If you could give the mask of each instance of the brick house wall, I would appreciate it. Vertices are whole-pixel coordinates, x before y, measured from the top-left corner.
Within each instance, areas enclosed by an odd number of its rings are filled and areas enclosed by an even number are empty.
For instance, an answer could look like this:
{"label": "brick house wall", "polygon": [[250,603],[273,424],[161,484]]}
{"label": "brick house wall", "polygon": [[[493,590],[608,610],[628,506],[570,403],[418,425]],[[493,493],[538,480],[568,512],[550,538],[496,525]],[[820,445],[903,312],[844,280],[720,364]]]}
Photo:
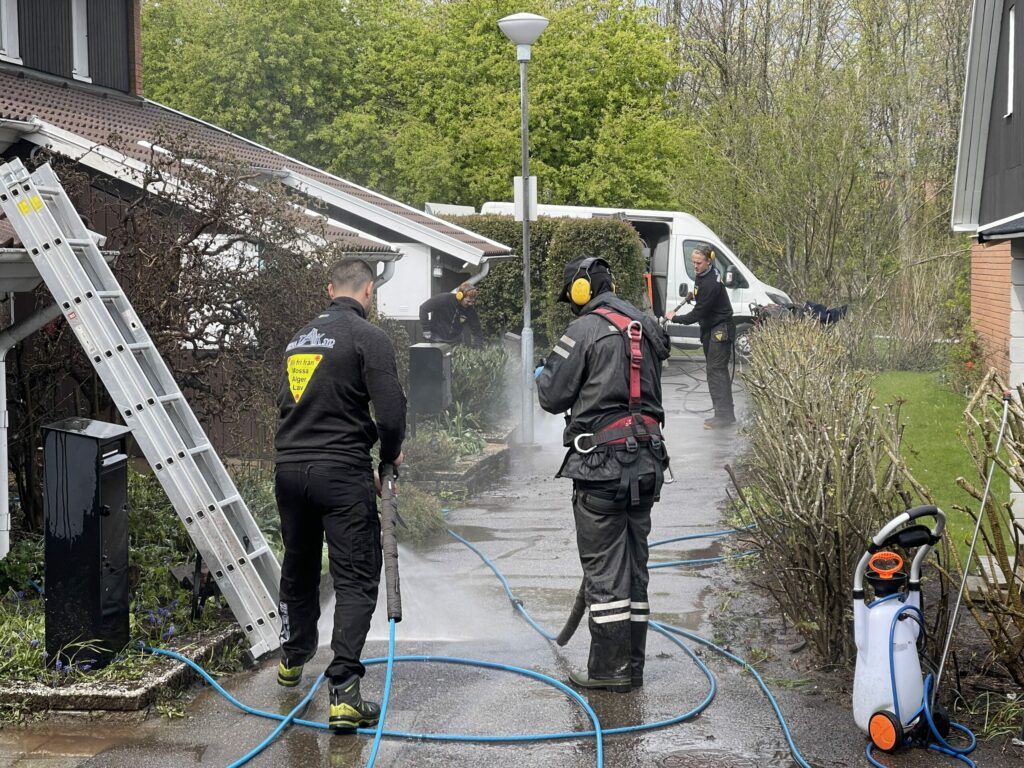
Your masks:
{"label": "brick house wall", "polygon": [[1013,261],[1010,240],[991,243],[973,243],[971,254],[971,322],[978,336],[985,353],[985,367],[996,367],[1005,378],[1010,376],[1011,267]]}

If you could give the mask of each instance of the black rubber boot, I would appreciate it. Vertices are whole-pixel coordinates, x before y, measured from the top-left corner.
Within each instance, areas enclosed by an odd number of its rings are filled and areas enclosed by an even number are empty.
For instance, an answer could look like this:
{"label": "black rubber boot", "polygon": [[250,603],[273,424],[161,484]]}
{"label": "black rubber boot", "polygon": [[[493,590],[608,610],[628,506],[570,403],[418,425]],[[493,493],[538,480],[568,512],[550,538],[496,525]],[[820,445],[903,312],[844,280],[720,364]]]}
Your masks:
{"label": "black rubber boot", "polygon": [[630,623],[629,619],[597,624],[592,617],[589,623],[591,634],[591,643],[587,674],[575,673],[570,674],[570,682],[582,688],[591,689],[601,689],[618,692],[628,692],[632,689],[630,677]]}
{"label": "black rubber boot", "polygon": [[581,689],[590,690],[605,690],[618,693],[627,693],[633,690],[629,676],[623,676],[615,678],[595,678],[586,673],[569,672],[569,683]]}
{"label": "black rubber boot", "polygon": [[643,678],[645,663],[645,655],[648,624],[644,622],[631,622],[630,672],[631,684],[633,688],[643,687]]}
{"label": "black rubber boot", "polygon": [[380,715],[380,706],[374,702],[364,701],[360,693],[360,678],[355,674],[340,683],[336,684],[332,682],[330,688],[330,704],[329,725],[332,729],[340,731],[351,731],[357,728],[367,728],[376,726]]}

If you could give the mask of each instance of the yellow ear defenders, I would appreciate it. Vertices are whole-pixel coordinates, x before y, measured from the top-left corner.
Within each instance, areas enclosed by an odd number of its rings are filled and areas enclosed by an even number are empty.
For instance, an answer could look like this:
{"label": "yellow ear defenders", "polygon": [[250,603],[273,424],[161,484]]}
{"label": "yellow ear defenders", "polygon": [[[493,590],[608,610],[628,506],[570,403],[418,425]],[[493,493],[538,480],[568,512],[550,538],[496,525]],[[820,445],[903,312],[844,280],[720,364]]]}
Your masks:
{"label": "yellow ear defenders", "polygon": [[570,284],[569,297],[574,304],[581,307],[589,303],[593,296],[590,272],[591,268],[596,265],[603,265],[610,275],[611,271],[607,262],[603,259],[596,257],[588,257],[581,262]]}
{"label": "yellow ear defenders", "polygon": [[455,296],[457,300],[457,301],[461,302],[465,297],[465,293],[460,289],[456,291]]}

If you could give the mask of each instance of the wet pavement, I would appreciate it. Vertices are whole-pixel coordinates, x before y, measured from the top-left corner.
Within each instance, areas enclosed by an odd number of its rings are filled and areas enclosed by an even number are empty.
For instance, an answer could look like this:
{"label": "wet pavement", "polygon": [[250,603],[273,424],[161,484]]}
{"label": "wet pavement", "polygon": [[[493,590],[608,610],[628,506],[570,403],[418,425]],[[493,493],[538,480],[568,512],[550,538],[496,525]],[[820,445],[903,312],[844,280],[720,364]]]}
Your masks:
{"label": "wet pavement", "polygon": [[[397,627],[397,654],[463,657],[527,667],[563,680],[569,668],[585,668],[589,640],[585,622],[567,648],[559,649],[531,629],[510,604],[497,578],[471,550],[448,536],[417,550],[400,552],[404,619]],[[559,418],[537,415],[537,449],[517,452],[506,484],[449,513],[450,527],[479,547],[502,570],[514,592],[537,622],[555,634],[561,628],[580,583],[567,481],[552,479],[562,457]],[[273,729],[273,722],[240,712],[207,688],[186,703],[184,718],[166,719],[153,713],[143,722],[52,720],[0,732],[0,765],[63,768],[80,766],[112,768],[226,766],[245,754]],[[585,713],[563,693],[528,678],[504,672],[438,663],[396,664],[387,721],[389,731],[504,735],[578,731],[592,727]],[[617,768],[739,768],[793,765],[781,731],[766,700],[746,673],[711,653],[698,651],[717,677],[718,695],[709,709],[693,721],[653,731],[605,737],[605,765]],[[709,404],[699,363],[675,360],[666,372],[667,429],[676,482],[666,487],[653,515],[652,540],[719,529],[729,480],[722,466],[734,462],[743,440],[735,430],[708,432],[701,427]],[[595,693],[588,696],[605,729],[667,719],[693,709],[706,698],[710,684],[680,648],[651,632],[644,689],[630,694]],[[470,766],[572,768],[596,765],[594,738],[512,744],[445,743],[387,737],[381,746],[377,766]],[[864,765],[863,742],[846,709],[814,689],[786,690],[777,691],[797,744],[815,767]],[[724,566],[653,570],[650,593],[652,617],[711,637],[710,613],[727,613],[736,582],[722,578]],[[367,764],[373,738],[293,727],[249,765],[354,768]],[[221,681],[232,694],[253,707],[285,714],[304,694],[275,685],[276,659],[267,659],[256,668]],[[720,545],[698,540],[653,549],[651,561],[714,556]],[[387,654],[387,617],[378,605],[365,656]],[[377,699],[383,688],[384,665],[370,666],[363,684],[364,695]],[[952,761],[925,753],[889,760],[892,766],[932,766]],[[305,712],[306,719],[322,722],[327,718],[327,694],[323,689]],[[324,647],[308,669],[324,668],[330,653]]]}

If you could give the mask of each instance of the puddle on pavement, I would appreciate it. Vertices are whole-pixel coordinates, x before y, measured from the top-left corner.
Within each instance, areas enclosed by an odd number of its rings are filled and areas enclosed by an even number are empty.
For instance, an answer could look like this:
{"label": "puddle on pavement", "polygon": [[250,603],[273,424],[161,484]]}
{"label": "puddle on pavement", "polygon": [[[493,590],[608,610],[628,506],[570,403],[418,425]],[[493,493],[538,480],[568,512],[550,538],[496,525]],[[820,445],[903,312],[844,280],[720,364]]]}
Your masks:
{"label": "puddle on pavement", "polygon": [[732,753],[717,751],[696,751],[670,754],[658,759],[656,764],[661,768],[763,768],[765,759],[739,757]]}
{"label": "puddle on pavement", "polygon": [[117,745],[136,740],[139,726],[126,727],[99,720],[86,727],[76,723],[70,727],[55,718],[46,723],[21,729],[5,729],[0,732],[0,764],[8,765],[19,759],[38,759],[68,757],[92,757]]}

